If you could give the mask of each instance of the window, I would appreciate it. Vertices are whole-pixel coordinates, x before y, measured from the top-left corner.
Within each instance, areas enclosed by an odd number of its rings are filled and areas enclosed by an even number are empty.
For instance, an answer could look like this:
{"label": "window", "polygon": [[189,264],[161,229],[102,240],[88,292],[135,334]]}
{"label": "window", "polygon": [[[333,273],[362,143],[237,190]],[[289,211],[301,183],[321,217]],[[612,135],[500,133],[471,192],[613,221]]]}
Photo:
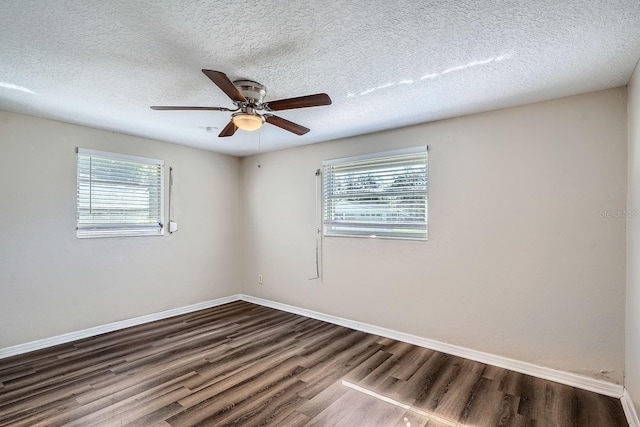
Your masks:
{"label": "window", "polygon": [[163,235],[163,161],[152,159],[78,148],[77,167],[77,238],[120,236]]}
{"label": "window", "polygon": [[403,150],[346,158],[323,161],[324,236],[352,236],[401,238],[427,240],[427,146],[422,146]]}

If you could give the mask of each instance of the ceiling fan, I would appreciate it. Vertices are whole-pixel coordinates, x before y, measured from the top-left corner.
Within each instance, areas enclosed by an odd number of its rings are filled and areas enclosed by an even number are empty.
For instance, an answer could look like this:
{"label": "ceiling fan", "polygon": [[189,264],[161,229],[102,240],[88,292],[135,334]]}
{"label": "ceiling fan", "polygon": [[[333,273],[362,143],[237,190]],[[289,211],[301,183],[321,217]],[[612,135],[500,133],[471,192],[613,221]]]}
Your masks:
{"label": "ceiling fan", "polygon": [[[271,124],[298,135],[303,135],[310,131],[308,128],[269,113],[273,111],[330,105],[332,101],[327,94],[322,93],[267,102],[263,100],[267,90],[262,84],[249,80],[237,80],[232,82],[223,72],[204,69],[201,71],[226,94],[233,102],[235,109],[220,107],[176,106],[150,106],[154,110],[204,110],[233,112],[230,121],[220,133],[218,137],[230,137],[239,129],[250,131],[256,130],[261,127],[264,122]],[[262,114],[256,113],[263,110],[268,113]]]}

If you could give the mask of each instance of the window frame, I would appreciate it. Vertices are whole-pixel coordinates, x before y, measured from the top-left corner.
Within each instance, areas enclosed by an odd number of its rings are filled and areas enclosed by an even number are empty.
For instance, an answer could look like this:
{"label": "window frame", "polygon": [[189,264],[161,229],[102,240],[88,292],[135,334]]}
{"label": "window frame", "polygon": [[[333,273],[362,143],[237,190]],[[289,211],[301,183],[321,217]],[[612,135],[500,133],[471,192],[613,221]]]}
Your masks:
{"label": "window frame", "polygon": [[[103,151],[85,148],[77,147],[76,152],[76,238],[81,239],[120,237],[164,236],[165,223],[164,218],[165,214],[164,203],[165,205],[164,182],[164,160],[112,152]],[[93,226],[87,226],[83,227],[80,223],[80,186],[81,182],[80,171],[80,162],[81,156],[96,157],[114,160],[121,160],[142,165],[152,165],[159,166],[159,219],[158,226],[137,224],[111,224],[107,222],[93,224]],[[150,186],[148,188],[158,188]]]}
{"label": "window frame", "polygon": [[[401,240],[428,241],[428,205],[429,193],[428,189],[429,185],[428,178],[429,173],[428,150],[428,145],[422,145],[407,148],[340,158],[329,159],[322,162],[323,171],[322,188],[322,219],[323,237],[345,237],[368,238]],[[344,165],[350,163],[362,161],[389,158],[390,165],[394,162],[392,158],[399,156],[424,154],[425,175],[424,206],[424,235],[416,233],[416,236],[407,235],[407,231],[395,233],[389,229],[381,228],[384,232],[376,234],[363,231],[353,227],[353,232],[343,230],[337,231],[331,229],[336,226],[335,220],[329,221],[327,217],[329,210],[327,196],[328,195],[327,186],[328,175],[327,168],[337,165]],[[381,226],[375,222],[371,222],[373,228]],[[363,228],[366,228],[366,222],[363,222]]]}

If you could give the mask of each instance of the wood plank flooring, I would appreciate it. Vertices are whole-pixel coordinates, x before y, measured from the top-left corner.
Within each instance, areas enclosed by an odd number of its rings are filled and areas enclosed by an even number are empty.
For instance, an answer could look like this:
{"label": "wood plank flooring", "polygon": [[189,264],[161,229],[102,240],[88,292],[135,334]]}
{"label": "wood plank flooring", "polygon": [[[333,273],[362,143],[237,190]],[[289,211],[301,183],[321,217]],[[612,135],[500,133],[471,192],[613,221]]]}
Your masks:
{"label": "wood plank flooring", "polygon": [[419,347],[244,302],[233,303],[126,329],[6,359],[0,361],[0,426],[163,426],[396,426],[407,427],[490,426],[627,426],[619,400]]}

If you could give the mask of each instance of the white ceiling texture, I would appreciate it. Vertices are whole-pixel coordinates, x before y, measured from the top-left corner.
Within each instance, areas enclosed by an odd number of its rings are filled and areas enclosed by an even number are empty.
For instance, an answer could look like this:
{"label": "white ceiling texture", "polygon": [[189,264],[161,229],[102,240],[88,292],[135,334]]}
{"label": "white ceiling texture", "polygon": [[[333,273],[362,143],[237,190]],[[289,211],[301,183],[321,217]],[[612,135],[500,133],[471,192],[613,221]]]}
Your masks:
{"label": "white ceiling texture", "polygon": [[[625,85],[640,55],[640,0],[495,0],[423,1],[403,0],[338,1],[125,0],[0,0],[0,109],[196,147],[239,156],[278,149]],[[275,114],[312,129],[302,137],[268,124],[254,132],[237,131],[232,138],[217,137],[229,120],[230,112],[206,111],[152,111],[150,105],[234,106],[229,98],[200,71],[204,68],[225,72],[231,80],[243,78],[258,81],[267,87],[266,101],[325,92],[334,100],[330,106],[281,111]]]}

